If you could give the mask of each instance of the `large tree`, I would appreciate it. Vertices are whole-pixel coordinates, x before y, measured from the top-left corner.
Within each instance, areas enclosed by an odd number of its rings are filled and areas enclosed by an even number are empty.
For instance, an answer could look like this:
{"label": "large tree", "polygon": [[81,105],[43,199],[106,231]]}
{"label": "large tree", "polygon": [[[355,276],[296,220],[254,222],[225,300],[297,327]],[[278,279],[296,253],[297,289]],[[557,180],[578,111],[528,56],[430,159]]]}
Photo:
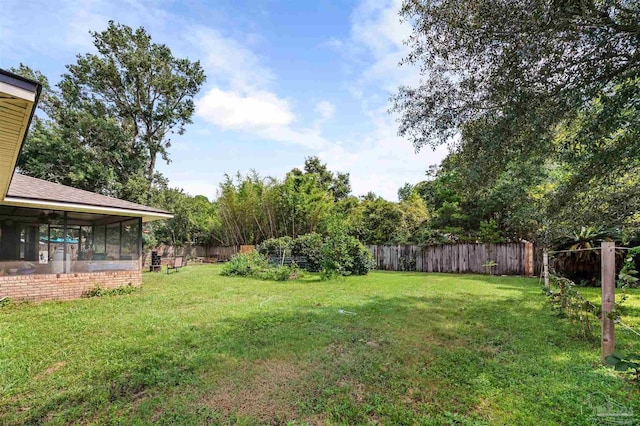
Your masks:
{"label": "large tree", "polygon": [[571,216],[576,210],[575,198],[598,203],[598,194],[616,193],[602,202],[615,224],[623,223],[639,206],[608,201],[634,198],[639,189],[637,179],[625,178],[637,174],[640,165],[634,160],[640,152],[638,113],[640,109],[640,3],[636,1],[614,0],[549,1],[545,0],[521,1],[405,0],[401,16],[412,24],[413,31],[408,43],[412,50],[404,62],[421,66],[422,80],[416,87],[402,87],[394,98],[394,109],[401,113],[399,133],[410,138],[416,147],[433,146],[452,141],[458,169],[464,173],[464,187],[495,194],[507,174],[535,163],[543,167],[563,169],[560,178],[549,183],[547,211],[550,217],[565,211],[564,220],[590,220],[587,206],[582,206],[585,214]]}
{"label": "large tree", "polygon": [[400,15],[413,24],[413,31],[408,41],[411,51],[404,62],[420,65],[423,79],[418,87],[402,87],[395,99],[395,106],[402,114],[400,133],[410,137],[417,147],[440,144],[459,131],[463,124],[486,117],[515,124],[520,133],[538,128],[544,129],[574,113],[604,91],[619,83],[638,76],[640,71],[640,2],[620,0],[601,0],[559,1],[537,0],[527,1],[405,0]]}
{"label": "large tree", "polygon": [[79,109],[104,113],[118,121],[122,127],[131,132],[131,144],[144,151],[146,157],[145,174],[148,179],[152,180],[158,155],[169,162],[170,134],[184,134],[186,124],[190,124],[194,109],[193,98],[198,92],[205,79],[205,74],[199,62],[174,57],[168,46],[151,42],[151,37],[143,27],[136,29],[110,21],[106,31],[91,33],[98,54],[78,55],[76,64],[69,65],[59,85],[66,102]]}
{"label": "large tree", "polygon": [[[29,175],[88,190],[99,192],[140,202],[148,202],[146,194],[156,180],[161,183],[162,179],[155,170],[158,155],[169,161],[170,134],[175,133],[182,134],[191,119],[194,109],[193,99],[206,78],[199,62],[175,58],[167,46],[154,43],[143,28],[134,29],[110,21],[106,31],[92,33],[97,54],[78,55],[76,63],[67,66],[68,71],[55,87],[51,87],[45,76],[21,64],[14,72],[41,81],[43,88],[39,109],[44,113],[36,117],[18,164],[21,171]],[[146,180],[146,189],[140,186]]]}
{"label": "large tree", "polygon": [[349,173],[333,172],[329,170],[326,163],[322,163],[319,157],[315,156],[305,158],[304,173],[298,169],[292,170],[292,173],[299,176],[304,174],[312,176],[322,188],[332,193],[336,202],[337,201],[346,198],[351,192],[350,175]]}
{"label": "large tree", "polygon": [[103,108],[79,108],[75,106],[75,99],[67,100],[58,88],[52,87],[44,75],[20,63],[18,68],[11,70],[21,75],[39,81],[43,86],[38,108],[43,113],[35,116],[17,165],[22,173],[43,179],[109,195],[123,196],[122,190],[130,180],[143,173],[145,163],[144,154],[131,143],[132,135],[115,119],[107,114]]}

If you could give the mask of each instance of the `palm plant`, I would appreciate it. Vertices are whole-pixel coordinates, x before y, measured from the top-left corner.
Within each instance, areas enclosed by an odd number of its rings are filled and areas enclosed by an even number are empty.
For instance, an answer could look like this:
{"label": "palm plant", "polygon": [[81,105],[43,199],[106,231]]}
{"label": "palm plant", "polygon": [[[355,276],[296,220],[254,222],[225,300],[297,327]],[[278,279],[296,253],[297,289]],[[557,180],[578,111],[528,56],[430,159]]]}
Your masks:
{"label": "palm plant", "polygon": [[578,229],[565,233],[563,237],[557,241],[555,245],[560,252],[556,254],[555,259],[554,266],[556,273],[570,278],[577,282],[582,281],[586,281],[592,284],[597,284],[600,270],[600,253],[598,249],[601,241],[611,241],[615,239],[616,231],[609,230],[588,226],[582,226]]}

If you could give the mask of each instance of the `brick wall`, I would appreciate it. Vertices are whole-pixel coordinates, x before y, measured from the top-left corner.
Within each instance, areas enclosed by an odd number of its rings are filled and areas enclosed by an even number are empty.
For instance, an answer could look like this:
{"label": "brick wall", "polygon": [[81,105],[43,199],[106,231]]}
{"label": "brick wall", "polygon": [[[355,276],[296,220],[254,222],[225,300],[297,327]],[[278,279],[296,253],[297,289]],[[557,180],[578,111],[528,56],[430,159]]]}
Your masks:
{"label": "brick wall", "polygon": [[69,300],[79,298],[83,293],[99,284],[102,288],[113,288],[130,284],[134,286],[141,287],[142,275],[140,271],[111,271],[105,272],[58,274],[9,276],[0,276],[0,298],[8,296],[14,300],[42,301],[47,300]]}

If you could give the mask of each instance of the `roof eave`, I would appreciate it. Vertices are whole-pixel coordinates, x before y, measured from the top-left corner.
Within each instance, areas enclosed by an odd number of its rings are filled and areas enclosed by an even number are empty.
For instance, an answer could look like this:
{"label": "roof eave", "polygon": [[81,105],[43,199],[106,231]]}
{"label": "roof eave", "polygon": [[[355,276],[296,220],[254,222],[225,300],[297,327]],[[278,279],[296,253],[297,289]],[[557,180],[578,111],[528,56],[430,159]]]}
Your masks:
{"label": "roof eave", "polygon": [[13,176],[13,172],[22,149],[41,94],[42,86],[40,83],[9,72],[0,68],[0,93],[25,101],[28,108],[14,143],[12,138],[5,136],[4,144],[10,143],[11,147],[9,151],[7,166],[11,169],[5,178],[0,177],[0,201],[7,195]]}
{"label": "roof eave", "polygon": [[175,216],[170,213],[162,213],[142,210],[100,206],[52,201],[48,201],[18,197],[7,196],[0,204],[24,207],[52,210],[73,211],[86,213],[105,214],[118,216],[137,217],[141,217],[144,222],[148,222],[165,219],[170,219]]}

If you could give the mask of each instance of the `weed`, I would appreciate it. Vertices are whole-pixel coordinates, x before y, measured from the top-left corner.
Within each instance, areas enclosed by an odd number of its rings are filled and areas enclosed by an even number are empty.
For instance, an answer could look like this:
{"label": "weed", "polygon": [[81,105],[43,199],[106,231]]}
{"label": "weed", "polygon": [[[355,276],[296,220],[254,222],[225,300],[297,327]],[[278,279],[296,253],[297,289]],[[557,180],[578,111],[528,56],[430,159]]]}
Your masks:
{"label": "weed", "polygon": [[125,286],[123,286],[112,288],[107,288],[101,287],[99,283],[93,288],[90,289],[83,293],[82,297],[89,298],[108,296],[112,296],[125,295],[130,294],[139,290],[139,288],[134,286],[130,283]]}

